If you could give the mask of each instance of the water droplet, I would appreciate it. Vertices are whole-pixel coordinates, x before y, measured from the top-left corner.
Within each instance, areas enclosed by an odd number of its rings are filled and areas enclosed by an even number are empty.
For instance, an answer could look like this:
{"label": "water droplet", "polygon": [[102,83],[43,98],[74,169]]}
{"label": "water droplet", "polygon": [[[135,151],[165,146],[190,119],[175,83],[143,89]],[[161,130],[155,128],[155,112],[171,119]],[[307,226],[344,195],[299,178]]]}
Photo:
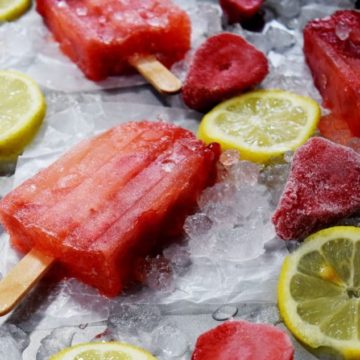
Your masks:
{"label": "water droplet", "polygon": [[235,316],[238,312],[238,308],[234,305],[224,305],[215,310],[214,313],[212,315],[213,319],[217,321],[223,321],[228,320]]}

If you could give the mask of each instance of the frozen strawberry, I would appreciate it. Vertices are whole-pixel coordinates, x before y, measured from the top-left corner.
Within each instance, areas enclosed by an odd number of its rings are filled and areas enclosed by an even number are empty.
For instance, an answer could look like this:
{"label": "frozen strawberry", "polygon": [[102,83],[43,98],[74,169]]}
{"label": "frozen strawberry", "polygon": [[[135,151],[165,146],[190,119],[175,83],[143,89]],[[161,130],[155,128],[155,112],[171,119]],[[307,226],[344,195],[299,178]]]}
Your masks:
{"label": "frozen strawberry", "polygon": [[199,48],[195,54],[183,88],[183,98],[187,106],[196,110],[205,112],[218,103],[253,87],[258,84],[264,79],[268,72],[268,63],[265,55],[250,44],[240,36],[228,33],[223,33],[210,38]]}
{"label": "frozen strawberry", "polygon": [[294,349],[288,336],[282,331],[271,325],[261,324],[255,324],[244,321],[235,321],[231,322],[227,322],[203,334],[198,338],[195,349],[192,355],[192,360],[293,360]]}
{"label": "frozen strawberry", "polygon": [[279,237],[285,240],[302,238],[319,229],[325,227],[342,218],[352,215],[360,209],[360,155],[350,148],[339,145],[319,137],[311,138],[305,145],[298,149],[294,156],[290,174],[278,206],[272,219]]}
{"label": "frozen strawberry", "polygon": [[241,21],[246,20],[254,16],[259,10],[264,1],[265,0],[220,0],[220,4],[230,23],[240,22]]}
{"label": "frozen strawberry", "polygon": [[360,12],[349,10],[335,12],[332,16],[327,18],[314,20],[308,23],[304,31],[304,50],[307,62],[311,70],[315,84],[323,97],[324,105],[332,110],[335,115],[347,122],[353,134],[360,136],[360,18]]}

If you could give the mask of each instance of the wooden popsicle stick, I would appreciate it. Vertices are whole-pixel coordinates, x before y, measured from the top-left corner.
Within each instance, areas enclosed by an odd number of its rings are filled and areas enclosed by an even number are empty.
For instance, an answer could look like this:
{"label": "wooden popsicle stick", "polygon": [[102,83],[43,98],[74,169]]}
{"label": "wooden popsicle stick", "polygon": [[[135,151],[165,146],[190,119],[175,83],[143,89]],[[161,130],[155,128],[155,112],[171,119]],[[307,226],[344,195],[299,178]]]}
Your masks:
{"label": "wooden popsicle stick", "polygon": [[137,69],[140,74],[161,93],[168,94],[174,94],[179,92],[182,88],[182,84],[180,80],[173,74],[161,63],[153,56],[148,56],[142,57],[137,55],[132,57],[129,61],[130,64]]}
{"label": "wooden popsicle stick", "polygon": [[33,249],[26,255],[20,261],[0,282],[0,317],[10,312],[23,298],[42,277],[51,266],[54,261],[54,258],[43,254],[37,250]]}

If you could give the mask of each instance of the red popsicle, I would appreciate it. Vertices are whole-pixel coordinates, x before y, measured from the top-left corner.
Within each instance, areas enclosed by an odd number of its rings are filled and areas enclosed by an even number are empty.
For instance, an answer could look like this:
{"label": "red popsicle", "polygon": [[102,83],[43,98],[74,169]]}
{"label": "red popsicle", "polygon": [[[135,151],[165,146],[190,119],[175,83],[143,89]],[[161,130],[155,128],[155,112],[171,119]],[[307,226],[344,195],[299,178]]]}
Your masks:
{"label": "red popsicle", "polygon": [[192,356],[192,360],[293,360],[294,349],[288,336],[282,331],[271,325],[261,324],[256,324],[244,321],[233,321],[227,322],[201,335],[198,339]]}
{"label": "red popsicle", "polygon": [[339,145],[322,138],[316,137],[311,139],[304,145],[298,149],[294,156],[289,177],[280,201],[272,219],[279,237],[285,240],[302,238],[345,217],[352,215],[360,209],[360,155],[350,148]]}
{"label": "red popsicle", "polygon": [[199,111],[205,112],[218,103],[253,87],[262,81],[268,73],[268,63],[265,55],[240,36],[229,33],[223,33],[209,38],[196,52],[193,59],[185,82],[183,88],[183,99],[187,106]]}
{"label": "red popsicle", "polygon": [[138,66],[139,59],[146,59],[150,56],[154,56],[159,61],[169,67],[175,62],[182,59],[190,47],[191,24],[187,14],[169,0],[134,0],[128,1],[120,0],[37,0],[37,10],[43,16],[46,23],[59,43],[62,51],[78,65],[89,79],[96,80],[102,80],[111,75],[118,75],[126,73],[131,69],[131,65]]}
{"label": "red popsicle", "polygon": [[84,141],[53,164],[25,182],[6,196],[0,203],[0,219],[5,228],[9,232],[13,245],[23,253],[33,249],[53,258],[64,266],[70,274],[111,296],[117,295],[132,277],[135,263],[156,247],[171,234],[179,234],[184,217],[193,210],[200,192],[213,181],[219,146],[207,147],[190,132],[166,123],[139,122],[120,125],[92,139]]}
{"label": "red popsicle", "polygon": [[360,136],[360,12],[349,10],[335,12],[332,16],[327,18],[314,20],[308,23],[304,31],[304,50],[306,58],[314,79],[315,84],[322,96],[324,101],[324,105],[332,110],[334,115],[345,120],[354,134]]}
{"label": "red popsicle", "polygon": [[240,22],[244,20],[247,20],[254,16],[259,10],[264,1],[265,0],[220,0],[220,4],[230,23]]}

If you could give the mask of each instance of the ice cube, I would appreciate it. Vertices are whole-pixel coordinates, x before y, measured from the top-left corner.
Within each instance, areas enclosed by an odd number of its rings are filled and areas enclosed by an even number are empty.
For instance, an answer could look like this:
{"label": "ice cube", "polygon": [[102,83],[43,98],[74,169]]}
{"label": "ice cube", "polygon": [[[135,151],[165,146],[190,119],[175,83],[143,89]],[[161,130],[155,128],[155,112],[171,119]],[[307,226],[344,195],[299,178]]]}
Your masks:
{"label": "ice cube", "polygon": [[267,0],[266,5],[270,7],[275,10],[278,15],[285,18],[292,18],[296,17],[299,13],[301,8],[301,5],[299,0]]}
{"label": "ice cube", "polygon": [[21,360],[23,351],[29,346],[30,340],[28,334],[18,327],[12,324],[5,324],[0,327],[0,359],[13,360]]}
{"label": "ice cube", "polygon": [[63,328],[59,328],[54,330],[47,336],[41,340],[41,344],[36,355],[36,360],[47,360],[52,355],[62,350],[67,347],[71,346],[73,338],[76,332],[76,328],[70,327],[65,327]]}
{"label": "ice cube", "polygon": [[277,52],[283,52],[288,49],[295,45],[296,41],[294,35],[290,32],[284,29],[278,28],[280,27],[270,26],[265,35],[266,39],[270,42],[271,46],[271,49]]}
{"label": "ice cube", "polygon": [[111,308],[111,313],[109,319],[109,323],[110,327],[118,329],[120,331],[125,331],[129,333],[136,334],[140,329],[144,331],[151,331],[157,326],[161,319],[161,313],[158,307],[150,305],[124,304],[119,304],[115,302]]}
{"label": "ice cube", "polygon": [[153,331],[152,336],[152,344],[153,352],[155,349],[155,355],[160,359],[166,360],[177,359],[186,353],[189,347],[188,341],[186,335],[174,324],[170,322],[165,321],[158,327]]}

